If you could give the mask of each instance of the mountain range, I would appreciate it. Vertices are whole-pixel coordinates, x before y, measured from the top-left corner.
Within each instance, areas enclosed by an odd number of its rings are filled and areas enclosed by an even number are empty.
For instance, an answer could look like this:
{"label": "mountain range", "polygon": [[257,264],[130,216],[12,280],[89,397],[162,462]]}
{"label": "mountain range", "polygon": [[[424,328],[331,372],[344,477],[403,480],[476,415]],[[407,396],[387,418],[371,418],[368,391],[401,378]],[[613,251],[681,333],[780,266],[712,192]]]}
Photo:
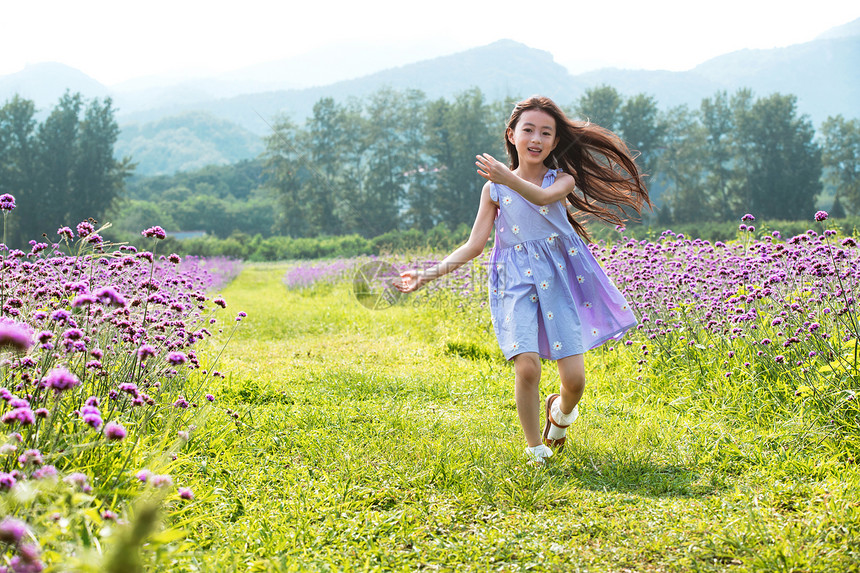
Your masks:
{"label": "mountain range", "polygon": [[66,89],[88,98],[112,96],[121,133],[116,146],[117,155],[130,155],[138,164],[138,174],[172,173],[213,164],[225,164],[256,156],[263,148],[262,138],[278,116],[286,115],[301,124],[321,97],[333,97],[338,100],[367,96],[382,87],[422,89],[429,98],[450,97],[477,85],[489,100],[518,98],[537,93],[548,95],[564,106],[574,103],[588,88],[608,83],[624,95],[643,93],[653,96],[663,109],[682,104],[697,108],[702,99],[724,89],[730,93],[745,86],[761,97],[776,92],[797,95],[798,110],[818,125],[830,115],[860,118],[860,19],[832,29],[809,42],[765,50],[741,50],[710,59],[687,71],[633,70],[608,68],[572,75],[548,53],[510,40],[501,40],[485,46],[372,71],[360,67],[361,52],[345,48],[346,67],[325,67],[338,54],[330,51],[257,66],[215,77],[162,80],[144,78],[109,88],[77,70],[56,62],[29,65],[19,72],[0,77],[0,102],[17,93],[33,101],[43,113],[51,108]]}

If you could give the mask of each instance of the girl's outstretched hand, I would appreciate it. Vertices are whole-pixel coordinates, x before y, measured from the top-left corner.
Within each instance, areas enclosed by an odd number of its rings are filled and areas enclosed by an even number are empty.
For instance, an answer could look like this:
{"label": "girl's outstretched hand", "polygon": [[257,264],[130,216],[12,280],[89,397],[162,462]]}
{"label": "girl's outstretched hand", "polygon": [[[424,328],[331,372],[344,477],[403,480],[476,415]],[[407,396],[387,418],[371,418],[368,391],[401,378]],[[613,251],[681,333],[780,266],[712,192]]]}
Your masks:
{"label": "girl's outstretched hand", "polygon": [[402,272],[399,279],[395,279],[393,283],[398,290],[404,293],[415,291],[426,282],[426,281],[419,271],[415,270],[409,270]]}
{"label": "girl's outstretched hand", "polygon": [[480,176],[495,183],[505,184],[511,181],[511,178],[515,176],[511,170],[504,164],[496,159],[488,153],[476,156],[478,169],[477,171]]}

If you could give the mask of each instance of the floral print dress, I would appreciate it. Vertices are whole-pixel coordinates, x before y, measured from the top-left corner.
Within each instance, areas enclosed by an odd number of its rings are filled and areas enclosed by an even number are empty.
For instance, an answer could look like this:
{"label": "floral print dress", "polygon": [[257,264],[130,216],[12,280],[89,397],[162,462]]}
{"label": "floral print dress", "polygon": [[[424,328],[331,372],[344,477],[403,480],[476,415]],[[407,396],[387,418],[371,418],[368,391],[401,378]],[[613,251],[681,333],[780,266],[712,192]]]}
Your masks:
{"label": "floral print dress", "polygon": [[[629,304],[607,276],[584,242],[574,230],[567,218],[564,200],[543,207],[531,203],[506,186],[491,182],[490,196],[500,206],[495,221],[496,243],[492,253],[489,274],[489,291],[491,315],[498,342],[506,358],[510,359],[523,352],[537,352],[541,358],[556,360],[564,357],[583,353],[621,335],[637,323]],[[559,170],[548,170],[541,186],[546,188],[553,183]]]}

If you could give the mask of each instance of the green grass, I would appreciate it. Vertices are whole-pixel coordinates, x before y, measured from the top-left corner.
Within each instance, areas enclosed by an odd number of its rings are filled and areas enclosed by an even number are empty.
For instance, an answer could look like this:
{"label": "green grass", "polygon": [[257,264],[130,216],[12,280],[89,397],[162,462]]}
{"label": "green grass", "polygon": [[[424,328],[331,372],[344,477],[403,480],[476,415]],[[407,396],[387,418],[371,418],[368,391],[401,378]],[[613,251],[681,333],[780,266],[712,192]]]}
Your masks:
{"label": "green grass", "polygon": [[[286,265],[250,265],[224,293],[231,310],[249,313],[222,356],[219,369],[227,375],[212,388],[219,411],[205,419],[178,455],[174,471],[193,487],[197,498],[179,513],[167,513],[168,524],[188,531],[186,540],[165,546],[163,558],[176,570],[225,571],[860,571],[860,482],[856,465],[837,462],[823,451],[817,458],[780,444],[777,429],[760,428],[716,404],[665,400],[637,382],[636,346],[611,352],[599,350],[587,355],[589,385],[582,403],[582,415],[570,432],[566,450],[542,469],[528,466],[513,398],[513,372],[496,350],[487,312],[425,303],[372,312],[355,302],[347,285],[288,292],[281,282]],[[541,395],[555,391],[559,379],[552,363],[545,363]]]}

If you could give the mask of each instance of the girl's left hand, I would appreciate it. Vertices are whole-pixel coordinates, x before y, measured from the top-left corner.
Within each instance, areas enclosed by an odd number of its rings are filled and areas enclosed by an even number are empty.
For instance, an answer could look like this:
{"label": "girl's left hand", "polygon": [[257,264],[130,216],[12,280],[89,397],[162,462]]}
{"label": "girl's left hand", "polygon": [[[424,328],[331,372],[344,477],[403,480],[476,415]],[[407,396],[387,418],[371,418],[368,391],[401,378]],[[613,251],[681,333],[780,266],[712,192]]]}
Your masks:
{"label": "girl's left hand", "polygon": [[492,182],[504,184],[509,181],[514,176],[511,170],[505,165],[487,153],[476,156],[478,169],[477,171],[480,176]]}

